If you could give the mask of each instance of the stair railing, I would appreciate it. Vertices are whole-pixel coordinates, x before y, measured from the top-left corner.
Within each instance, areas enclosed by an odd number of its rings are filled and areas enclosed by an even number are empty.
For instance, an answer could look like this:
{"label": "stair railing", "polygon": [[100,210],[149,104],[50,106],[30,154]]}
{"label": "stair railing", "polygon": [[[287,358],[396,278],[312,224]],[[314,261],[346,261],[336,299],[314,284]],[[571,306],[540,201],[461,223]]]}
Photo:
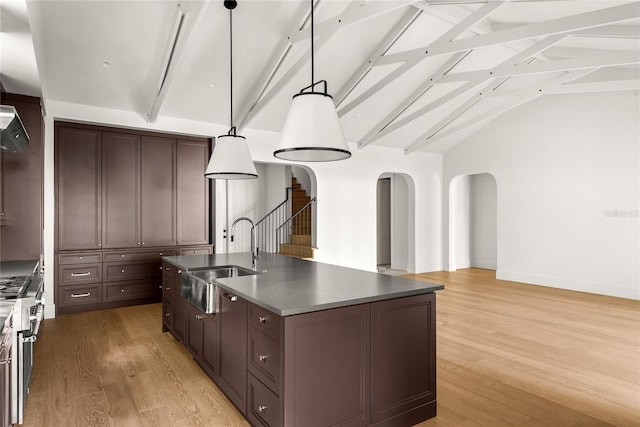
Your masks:
{"label": "stair railing", "polygon": [[279,246],[277,242],[276,233],[276,229],[286,221],[291,210],[292,197],[289,196],[292,194],[292,187],[286,187],[286,199],[274,208],[256,223],[256,233],[257,245],[259,252],[263,252],[278,253]]}
{"label": "stair railing", "polygon": [[291,242],[291,235],[313,235],[313,223],[312,225],[314,203],[316,202],[316,198],[314,197],[297,211],[276,229],[276,243],[279,252],[280,244],[287,244]]}

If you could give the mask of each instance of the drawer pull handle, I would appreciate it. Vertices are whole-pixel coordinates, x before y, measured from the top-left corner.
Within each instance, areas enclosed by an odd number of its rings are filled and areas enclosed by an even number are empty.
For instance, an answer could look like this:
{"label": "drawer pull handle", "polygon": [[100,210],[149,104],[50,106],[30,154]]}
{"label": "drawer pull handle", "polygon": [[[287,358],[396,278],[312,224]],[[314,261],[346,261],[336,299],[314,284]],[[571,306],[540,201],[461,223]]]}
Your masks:
{"label": "drawer pull handle", "polygon": [[165,271],[169,271],[172,269],[169,267],[165,267]]}
{"label": "drawer pull handle", "polygon": [[159,270],[163,270],[163,267],[161,266],[160,265]]}
{"label": "drawer pull handle", "polygon": [[160,251],[159,256],[163,256],[163,252],[161,252]]}
{"label": "drawer pull handle", "polygon": [[238,298],[237,296],[233,296],[225,292],[223,295],[223,297],[231,301],[231,302],[235,302],[239,299]]}
{"label": "drawer pull handle", "polygon": [[195,317],[197,320],[201,320],[205,318],[205,315],[197,314],[196,313]]}
{"label": "drawer pull handle", "polygon": [[125,258],[125,254],[123,254],[122,253],[121,258]]}
{"label": "drawer pull handle", "polygon": [[172,288],[169,287],[165,287],[165,290],[168,291]]}
{"label": "drawer pull handle", "polygon": [[124,293],[126,291],[123,289],[121,289],[121,293]]}
{"label": "drawer pull handle", "polygon": [[79,256],[79,260],[83,260],[83,256]]}
{"label": "drawer pull handle", "polygon": [[265,324],[267,322],[268,318],[268,317],[264,316],[266,317],[260,316],[258,319],[260,323]]}
{"label": "drawer pull handle", "polygon": [[158,288],[161,289],[164,287],[161,285],[159,285]]}
{"label": "drawer pull handle", "polygon": [[165,317],[170,317],[171,313],[167,313],[166,312]]}
{"label": "drawer pull handle", "polygon": [[81,298],[90,296],[92,294],[89,292],[85,292],[87,293],[75,294],[71,294],[70,297],[73,298]]}
{"label": "drawer pull handle", "polygon": [[81,273],[71,273],[71,277],[84,277],[89,276],[92,274],[89,272],[83,272]]}
{"label": "drawer pull handle", "polygon": [[257,409],[258,409],[259,412],[265,412],[268,408],[268,406],[266,405],[259,405]]}
{"label": "drawer pull handle", "polygon": [[266,362],[269,357],[268,353],[267,355],[260,355],[258,356],[258,360],[261,362]]}

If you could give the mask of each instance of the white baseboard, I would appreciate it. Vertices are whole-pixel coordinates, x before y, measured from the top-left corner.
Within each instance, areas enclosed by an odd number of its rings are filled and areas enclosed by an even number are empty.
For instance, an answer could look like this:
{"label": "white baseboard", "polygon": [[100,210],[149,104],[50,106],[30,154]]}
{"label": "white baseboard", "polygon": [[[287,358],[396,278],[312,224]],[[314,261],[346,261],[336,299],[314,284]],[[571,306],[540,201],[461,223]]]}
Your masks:
{"label": "white baseboard", "polygon": [[540,276],[523,273],[501,270],[496,270],[496,277],[498,279],[538,285],[569,290],[623,298],[640,300],[640,287],[626,287],[615,284],[592,282],[559,277]]}

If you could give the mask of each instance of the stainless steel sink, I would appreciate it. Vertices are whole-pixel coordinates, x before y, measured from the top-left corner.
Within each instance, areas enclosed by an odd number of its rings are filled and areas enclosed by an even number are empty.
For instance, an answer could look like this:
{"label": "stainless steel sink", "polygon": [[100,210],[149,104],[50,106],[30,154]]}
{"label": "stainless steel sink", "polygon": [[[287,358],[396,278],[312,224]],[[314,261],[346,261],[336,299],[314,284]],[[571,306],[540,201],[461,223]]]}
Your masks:
{"label": "stainless steel sink", "polygon": [[197,270],[189,272],[199,278],[208,282],[223,278],[236,277],[260,274],[257,271],[233,265],[227,266],[221,266],[209,269]]}
{"label": "stainless steel sink", "polygon": [[190,303],[197,308],[207,313],[216,313],[216,279],[237,277],[260,274],[260,272],[234,265],[227,265],[204,269],[185,271],[181,273],[181,295]]}

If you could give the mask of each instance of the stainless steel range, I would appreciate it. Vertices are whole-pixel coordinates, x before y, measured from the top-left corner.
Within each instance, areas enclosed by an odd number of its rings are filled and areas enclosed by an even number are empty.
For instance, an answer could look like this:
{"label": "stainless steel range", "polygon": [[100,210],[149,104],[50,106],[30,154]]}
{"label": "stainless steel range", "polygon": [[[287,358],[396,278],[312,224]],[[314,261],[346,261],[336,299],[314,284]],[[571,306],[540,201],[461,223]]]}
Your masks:
{"label": "stainless steel range", "polygon": [[[36,342],[44,312],[44,285],[42,275],[36,261],[33,271],[29,269],[33,263],[17,261],[11,266],[20,265],[22,269],[11,269],[3,268],[0,272],[0,299],[9,302],[14,302],[13,319],[11,386],[11,397],[12,401],[11,414],[11,422],[22,424],[25,404],[28,396],[34,358],[34,343]],[[7,275],[7,269],[9,273],[16,272],[28,272],[28,275]]]}

